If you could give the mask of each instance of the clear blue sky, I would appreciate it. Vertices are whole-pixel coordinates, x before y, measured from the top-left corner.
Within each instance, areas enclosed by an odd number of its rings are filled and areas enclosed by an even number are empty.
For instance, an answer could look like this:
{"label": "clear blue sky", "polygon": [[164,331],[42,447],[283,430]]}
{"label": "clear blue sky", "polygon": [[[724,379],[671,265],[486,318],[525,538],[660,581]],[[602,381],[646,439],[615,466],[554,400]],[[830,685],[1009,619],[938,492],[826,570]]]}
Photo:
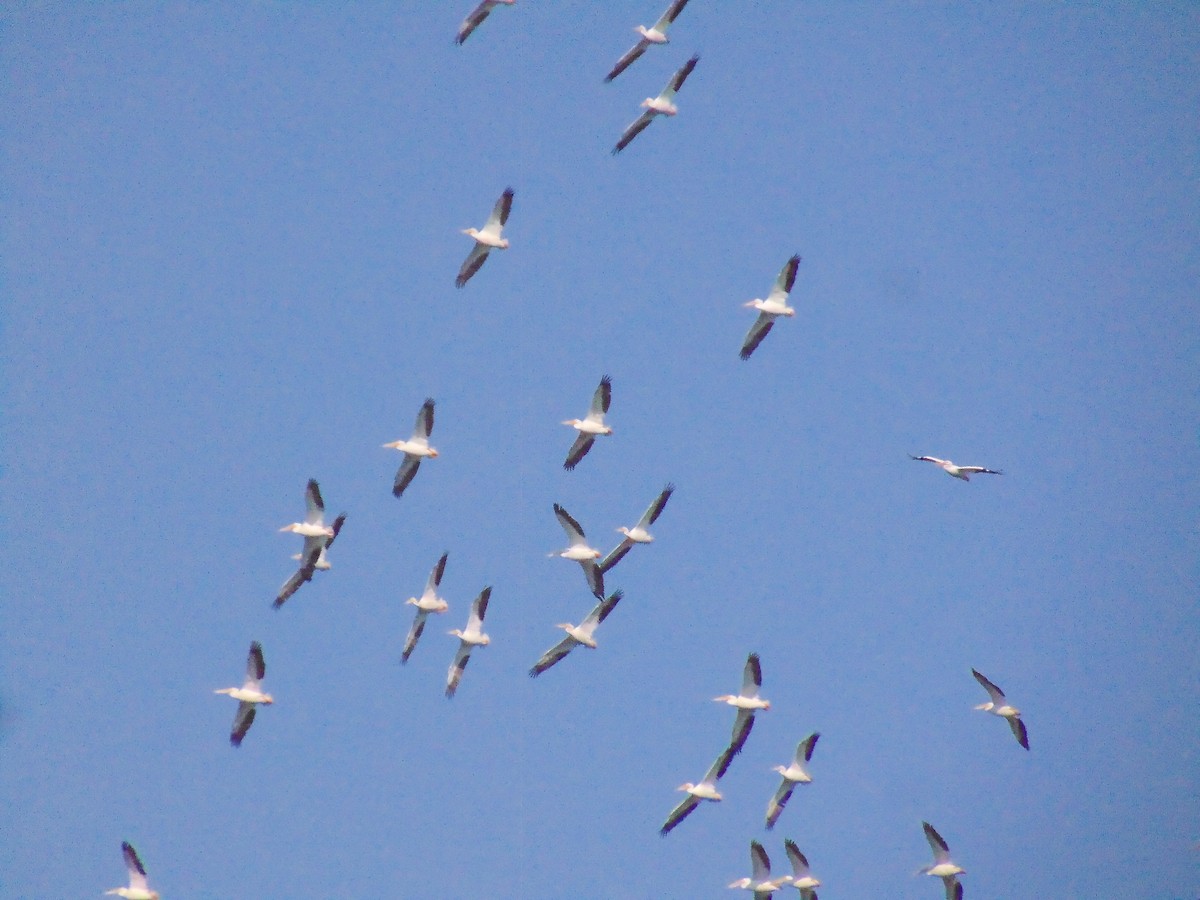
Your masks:
{"label": "clear blue sky", "polygon": [[[4,197],[3,584],[0,893],[13,898],[88,897],[121,883],[120,840],[135,843],[163,897],[725,897],[758,837],[780,865],[789,835],[807,852],[828,898],[941,898],[919,822],[934,822],[964,867],[968,898],[1195,898],[1200,891],[1200,617],[1197,604],[1200,14],[1194,4],[849,4],[692,2],[661,46],[607,86],[601,78],[666,1],[521,3],[496,11],[462,48],[452,42],[465,3],[11,3],[1,15]],[[669,480],[679,485],[649,548],[636,548],[608,578],[627,598],[598,632],[599,644],[532,682],[525,671],[592,604],[577,565],[546,556],[564,543],[551,506],[562,502],[606,548]],[[658,825],[726,743],[733,712],[709,699],[736,689],[748,650],[762,653],[767,711],[721,786],[725,794],[661,840]],[[319,478],[331,513],[349,513],[333,563],[277,614],[269,607],[300,540],[276,530],[299,516],[307,478]],[[235,704],[211,691],[239,682],[249,640],[262,640],[274,697],[237,752],[226,741]],[[752,310],[791,253],[802,253],[794,307],[747,363],[736,358]],[[379,445],[406,436],[426,395],[438,400],[433,459],[399,502],[389,492],[399,455]],[[613,375],[613,433],[571,474],[560,469],[572,431],[602,373]],[[701,54],[672,120],[658,120],[616,159],[608,151],[639,108],[692,52]],[[450,614],[432,623],[408,667],[398,665],[414,595],[443,550]],[[461,292],[452,281],[498,194],[515,187],[507,253],[497,253]],[[471,597],[494,584],[488,633],[452,703],[441,689]],[[779,764],[815,729],[814,783],[798,792],[772,835],[761,824]],[[980,712],[972,665],[1003,686],[1025,715],[1033,751],[1020,751],[1003,723]],[[1005,470],[964,485],[906,454],[926,453]]]}

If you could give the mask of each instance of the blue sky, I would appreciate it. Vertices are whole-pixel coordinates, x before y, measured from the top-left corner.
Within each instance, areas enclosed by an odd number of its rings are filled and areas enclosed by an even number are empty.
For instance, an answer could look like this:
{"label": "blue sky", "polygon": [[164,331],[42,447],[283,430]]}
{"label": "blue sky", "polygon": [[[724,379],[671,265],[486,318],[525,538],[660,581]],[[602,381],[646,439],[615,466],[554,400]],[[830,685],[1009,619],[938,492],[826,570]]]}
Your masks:
{"label": "blue sky", "polygon": [[[0,783],[9,820],[0,854],[7,897],[88,897],[121,882],[120,841],[135,843],[163,897],[721,897],[748,868],[753,837],[782,865],[784,836],[805,849],[828,897],[942,897],[940,883],[910,874],[929,859],[919,822],[933,821],[964,868],[967,897],[1195,898],[1200,887],[1197,551],[1200,15],[1192,4],[690,4],[671,36],[608,86],[601,79],[664,2],[522,2],[497,12],[460,48],[451,39],[470,4],[12,4],[0,17],[3,39],[5,569]],[[669,480],[679,485],[649,548],[637,547],[608,578],[626,598],[598,633],[599,644],[531,682],[526,669],[592,606],[577,565],[546,556],[564,542],[551,508],[560,501],[606,549]],[[659,839],[677,784],[698,779],[727,741],[733,712],[709,699],[736,689],[748,650],[762,654],[767,711],[721,785],[725,797]],[[276,614],[269,606],[300,540],[276,530],[299,516],[307,478],[319,478],[330,512],[348,512],[333,564]],[[262,641],[274,697],[237,752],[226,741],[235,705],[211,692],[239,681],[250,639]],[[797,251],[796,318],[779,324],[748,363],[736,356],[758,298]],[[379,445],[406,436],[425,396],[438,400],[433,459],[398,502],[389,491],[399,456]],[[812,785],[798,791],[773,834],[761,828],[779,765],[810,731],[821,731]],[[408,666],[398,664],[413,595],[444,550],[449,615],[432,623]],[[613,376],[613,428],[573,473],[560,469],[579,417],[602,373]],[[691,53],[701,54],[672,120],[658,120],[616,159],[608,152],[625,127]],[[461,292],[452,281],[497,195],[515,188],[509,239]],[[488,633],[452,703],[441,692],[470,599],[493,584]],[[972,665],[1004,687],[1029,724],[1031,753],[982,712]],[[906,454],[927,453],[1005,470],[964,485]]]}

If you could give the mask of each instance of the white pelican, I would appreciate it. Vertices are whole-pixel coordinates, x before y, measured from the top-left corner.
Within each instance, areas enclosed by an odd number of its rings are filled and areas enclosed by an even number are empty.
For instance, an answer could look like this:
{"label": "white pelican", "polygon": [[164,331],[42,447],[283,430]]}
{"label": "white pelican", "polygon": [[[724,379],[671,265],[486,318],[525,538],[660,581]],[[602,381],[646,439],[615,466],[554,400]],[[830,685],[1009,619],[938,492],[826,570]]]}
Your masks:
{"label": "white pelican", "polygon": [[766,300],[756,298],[744,304],[745,307],[759,310],[759,315],[745,337],[739,355],[742,360],[748,359],[771,329],[778,316],[793,317],[796,311],[787,302],[794,283],[801,259],[799,255],[793,255],[780,272]]}
{"label": "white pelican", "polygon": [[996,685],[972,667],[972,674],[989,695],[991,701],[974,707],[978,710],[983,710],[1006,719],[1017,741],[1024,749],[1029,750],[1029,745],[1026,727],[1020,717],[1020,710],[1009,704],[1003,691]]}
{"label": "white pelican", "polygon": [[129,886],[106,890],[105,895],[113,895],[130,900],[159,900],[159,894],[149,889],[146,871],[134,847],[127,841],[122,843],[122,851],[129,878]]}
{"label": "white pelican", "polygon": [[663,90],[656,98],[646,98],[640,105],[646,110],[633,122],[626,129],[612,151],[614,155],[621,151],[659,115],[676,116],[677,108],[673,101],[676,93],[680,89],[698,61],[698,54],[687,61],[672,77]]}
{"label": "white pelican", "polygon": [[634,47],[621,57],[604,80],[607,83],[612,81],[641,56],[652,45],[668,44],[667,29],[687,4],[688,0],[674,0],[651,29],[640,25],[633,29],[642,36]]}
{"label": "white pelican", "polygon": [[216,690],[215,693],[229,695],[240,702],[231,731],[230,742],[232,746],[238,747],[254,721],[257,704],[273,705],[273,697],[261,690],[260,682],[265,676],[265,665],[261,644],[255,640],[250,646],[247,662],[246,679],[241,688],[228,688]]}
{"label": "white pelican", "polygon": [[324,545],[324,541],[333,536],[333,529],[325,525],[323,519],[325,506],[317,481],[309,478],[306,488],[305,498],[306,502],[306,514],[304,522],[295,522],[281,528],[279,532],[289,532],[298,534],[306,538],[302,557],[306,557],[315,550]]}
{"label": "white pelican", "polygon": [[966,481],[970,481],[969,474],[1004,474],[1000,471],[978,466],[958,466],[951,461],[929,456],[914,456],[910,454],[911,459],[919,461],[926,461],[934,463],[951,476]]}
{"label": "white pelican", "polygon": [[734,754],[740,753],[753,726],[755,713],[759,709],[770,710],[770,702],[759,697],[762,680],[761,666],[758,654],[751,652],[748,657],[744,670],[742,689],[738,695],[724,695],[714,698],[714,702],[724,702],[738,709],[735,720],[729,749]]}
{"label": "white pelican", "polygon": [[400,440],[382,445],[384,448],[395,449],[404,453],[405,457],[395,476],[392,493],[398,499],[414,478],[423,458],[436,458],[439,454],[437,450],[429,445],[429,437],[434,424],[434,411],[435,401],[431,398],[427,398],[418,412],[412,435],[408,441]]}
{"label": "white pelican", "polygon": [[502,231],[508,220],[511,209],[514,192],[510,186],[503,193],[496,203],[483,229],[466,228],[461,232],[475,239],[475,245],[461,267],[455,282],[457,288],[462,288],[484,263],[492,249],[507,249],[510,241],[502,237]]}
{"label": "white pelican", "polygon": [[923,829],[934,854],[934,864],[921,869],[919,873],[942,878],[945,887],[947,900],[960,900],[962,893],[962,888],[957,879],[958,874],[965,874],[965,870],[951,861],[948,846],[939,833],[927,822],[923,822]]}
{"label": "white pelican", "polygon": [[614,429],[604,424],[604,418],[609,409],[611,401],[611,377],[604,375],[594,393],[589,412],[584,419],[572,419],[563,421],[562,425],[570,425],[580,433],[570,449],[562,467],[567,470],[573,470],[578,463],[591,450],[596,435],[610,435]]}
{"label": "white pelican", "polygon": [[450,699],[454,696],[468,662],[472,649],[476,646],[487,646],[490,642],[490,637],[482,631],[482,624],[486,614],[492,588],[488,585],[472,603],[467,625],[465,630],[452,629],[449,633],[459,638],[460,643],[454,660],[449,668],[445,696]]}
{"label": "white pelican", "polygon": [[755,900],[770,900],[774,891],[788,881],[787,875],[781,878],[771,879],[770,866],[770,860],[763,846],[757,840],[752,840],[750,846],[750,852],[752,864],[752,874],[748,877],[744,877],[729,884],[728,888],[741,889],[754,892]]}
{"label": "white pelican", "polygon": [[636,525],[632,528],[619,527],[617,531],[625,535],[624,540],[605,557],[599,565],[601,572],[605,574],[619,562],[629,551],[635,543],[652,543],[654,538],[647,529],[658,519],[676,487],[670,482],[647,509]]}
{"label": "white pelican", "polygon": [[595,606],[581,624],[577,626],[567,623],[559,624],[554,627],[564,629],[566,634],[562,640],[542,656],[529,671],[530,677],[536,677],[560,661],[577,646],[582,645],[594,650],[597,645],[593,635],[596,629],[608,616],[623,596],[623,591],[617,590]]}
{"label": "white pelican", "polygon": [[346,514],[342,513],[336,518],[331,527],[332,535],[324,538],[306,538],[305,548],[308,549],[310,541],[318,543],[319,547],[308,552],[295,555],[291,558],[302,561],[299,568],[281,587],[273,604],[273,608],[278,609],[305,583],[311,580],[315,570],[327,570],[331,568],[326,552],[333,544],[346,518]]}
{"label": "white pelican", "polygon": [[793,868],[793,875],[789,877],[788,883],[799,890],[801,900],[818,900],[815,888],[820,886],[821,882],[812,876],[808,860],[792,839],[786,839],[785,844],[785,849]]}
{"label": "white pelican", "polygon": [[685,783],[676,790],[685,791],[688,795],[670,814],[660,830],[660,835],[665,836],[672,830],[698,806],[701,800],[719,802],[723,797],[716,789],[717,782],[725,774],[734,755],[730,748],[726,748],[712,765],[699,784]]}
{"label": "white pelican", "polygon": [[556,552],[549,555],[580,562],[590,589],[596,597],[602,599],[604,595],[603,575],[596,561],[601,555],[600,551],[588,545],[583,531],[576,520],[560,505],[556,503],[553,510],[568,538],[569,545],[565,550]]}
{"label": "white pelican", "polygon": [[428,614],[433,613],[443,614],[448,610],[448,603],[437,594],[447,561],[448,553],[444,553],[432,569],[423,593],[420,598],[410,597],[405,602],[416,607],[416,613],[412,625],[406,638],[401,660],[402,664],[407,662],[423,632]]}
{"label": "white pelican", "polygon": [[455,39],[456,44],[461,45],[471,34],[488,16],[497,5],[513,5],[516,0],[482,0],[461,24]]}
{"label": "white pelican", "polygon": [[797,785],[811,783],[812,778],[807,768],[820,733],[814,733],[798,744],[792,762],[787,766],[776,766],[772,768],[782,776],[781,783],[769,803],[766,816],[766,826],[768,830],[773,828]]}

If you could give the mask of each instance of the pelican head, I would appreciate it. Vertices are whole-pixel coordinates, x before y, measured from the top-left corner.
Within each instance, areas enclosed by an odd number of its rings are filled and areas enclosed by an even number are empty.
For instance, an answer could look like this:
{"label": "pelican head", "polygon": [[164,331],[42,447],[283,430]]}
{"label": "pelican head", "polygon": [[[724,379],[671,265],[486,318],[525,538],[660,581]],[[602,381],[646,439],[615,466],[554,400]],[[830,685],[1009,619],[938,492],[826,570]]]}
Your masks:
{"label": "pelican head", "polygon": [[470,227],[471,228],[461,229],[463,230],[460,232],[473,238],[478,238],[479,232],[476,228]]}

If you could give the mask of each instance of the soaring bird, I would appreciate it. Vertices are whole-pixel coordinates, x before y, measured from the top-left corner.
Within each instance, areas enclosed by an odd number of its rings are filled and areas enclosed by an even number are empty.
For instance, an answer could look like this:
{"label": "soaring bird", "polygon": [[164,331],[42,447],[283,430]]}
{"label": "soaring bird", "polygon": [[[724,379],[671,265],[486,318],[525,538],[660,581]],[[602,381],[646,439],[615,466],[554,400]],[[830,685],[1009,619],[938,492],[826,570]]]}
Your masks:
{"label": "soaring bird", "polygon": [[239,747],[255,718],[257,704],[273,705],[273,696],[262,691],[260,683],[265,676],[266,669],[261,645],[257,640],[251,643],[247,660],[246,679],[241,688],[228,688],[216,690],[215,693],[228,695],[239,701],[230,737],[231,746]]}
{"label": "soaring bird", "polygon": [[134,847],[127,841],[122,843],[122,852],[129,878],[129,886],[106,890],[105,895],[114,895],[129,900],[159,900],[159,894],[149,889],[146,871]]}
{"label": "soaring bird", "polygon": [[484,588],[480,594],[472,603],[467,625],[464,630],[454,629],[448,633],[459,638],[460,642],[454,660],[449,668],[445,696],[451,699],[455,694],[474,647],[489,645],[490,637],[482,631],[482,624],[486,614],[492,588],[489,586]]}
{"label": "soaring bird", "polygon": [[625,535],[624,540],[605,557],[599,565],[601,572],[605,574],[619,562],[629,551],[635,543],[652,543],[654,538],[647,529],[656,522],[676,487],[669,483],[647,509],[636,525],[632,528],[618,527],[618,531]]}
{"label": "soaring bird", "polygon": [[444,552],[431,571],[424,590],[420,598],[410,597],[405,602],[416,607],[416,613],[406,639],[401,658],[402,664],[407,662],[423,632],[428,614],[433,613],[443,614],[448,610],[448,603],[437,594],[449,554]]}
{"label": "soaring bird", "polygon": [[820,736],[819,733],[813,733],[797,745],[792,762],[787,766],[775,766],[774,770],[782,776],[781,783],[769,803],[766,816],[766,829],[773,828],[797,785],[810,783],[812,779],[806,765],[811,759],[814,748]]}
{"label": "soaring bird", "polygon": [[978,466],[958,466],[951,461],[929,456],[914,456],[910,454],[912,460],[933,462],[953,477],[966,481],[970,481],[969,474],[1004,474],[1000,471]]}
{"label": "soaring bird", "polygon": [[502,231],[508,220],[511,209],[514,192],[510,186],[503,193],[496,203],[483,229],[479,230],[472,228],[463,229],[462,233],[467,234],[474,239],[475,245],[461,267],[455,282],[457,288],[462,288],[479,269],[483,265],[492,249],[506,249],[510,246],[508,239],[502,237]]}
{"label": "soaring bird", "polygon": [[439,454],[437,450],[429,445],[429,437],[434,424],[434,411],[435,401],[431,398],[427,398],[418,412],[412,435],[408,441],[400,440],[381,445],[385,448],[396,449],[404,453],[404,459],[395,476],[392,492],[395,497],[399,498],[414,478],[423,458],[436,458]]}
{"label": "soaring bird", "polygon": [[686,792],[688,796],[671,812],[660,830],[660,835],[665,836],[696,809],[701,800],[719,802],[723,797],[716,789],[717,782],[725,774],[734,755],[731,748],[725,748],[698,784],[684,783],[677,790]]}
{"label": "soaring bird", "polygon": [[923,822],[923,828],[934,855],[934,864],[921,869],[919,873],[942,878],[945,887],[947,900],[961,900],[962,894],[962,888],[956,877],[966,871],[950,860],[949,847],[939,833],[927,822]]}
{"label": "soaring bird", "polygon": [[[327,570],[331,568],[326,552],[333,544],[346,518],[346,514],[342,513],[335,519],[330,529],[333,533],[327,537],[306,538],[305,543],[307,554],[303,551],[299,554],[293,555],[293,559],[300,560],[300,565],[296,572],[281,587],[273,604],[273,609],[278,609],[305,583],[311,580],[316,570]],[[309,550],[310,541],[320,546]],[[316,482],[310,482],[314,487]]]}
{"label": "soaring bird", "polygon": [[627,127],[612,151],[614,155],[621,151],[659,115],[676,116],[677,108],[673,101],[676,93],[680,89],[698,61],[698,55],[691,58],[674,74],[660,94],[654,98],[646,98],[641,104],[645,111],[632,123]]}
{"label": "soaring bird", "polygon": [[611,377],[605,374],[595,390],[588,414],[584,419],[563,420],[562,424],[571,426],[579,432],[563,464],[564,470],[573,470],[578,463],[590,450],[597,435],[610,435],[613,429],[605,424],[604,418],[608,411],[611,403]]}
{"label": "soaring bird", "polygon": [[770,710],[770,702],[759,697],[762,680],[760,659],[757,653],[751,652],[748,657],[744,669],[742,688],[738,695],[724,695],[714,698],[714,702],[724,702],[737,709],[729,750],[734,754],[740,753],[753,726],[756,710]]}
{"label": "soaring bird", "polygon": [[461,45],[471,34],[488,16],[497,5],[513,5],[516,0],[482,0],[461,24],[455,39],[456,44]]}
{"label": "soaring bird", "polygon": [[743,361],[749,358],[771,329],[778,316],[793,317],[796,311],[787,302],[794,283],[801,259],[799,255],[793,255],[782,268],[766,300],[757,298],[747,302],[743,306],[759,310],[759,315],[746,335],[739,356]]}
{"label": "soaring bird", "polygon": [[750,851],[752,866],[752,872],[750,876],[739,879],[729,884],[728,887],[753,891],[755,900],[770,900],[772,893],[789,880],[787,876],[772,879],[770,871],[770,860],[762,844],[755,840],[751,840]]}
{"label": "soaring bird", "polygon": [[649,28],[639,25],[633,29],[641,35],[639,41],[625,54],[617,62],[604,80],[607,83],[612,81],[641,56],[651,45],[668,43],[667,29],[687,4],[689,0],[674,0],[654,25]]}
{"label": "soaring bird", "polygon": [[978,671],[972,668],[972,674],[979,683],[987,692],[990,698],[989,702],[973,707],[978,710],[983,710],[1006,719],[1017,741],[1024,749],[1029,750],[1029,744],[1026,726],[1020,717],[1020,710],[1010,705],[1001,689]]}
{"label": "soaring bird", "polygon": [[818,900],[815,888],[820,886],[821,882],[812,875],[808,860],[792,839],[786,839],[785,844],[785,849],[793,868],[793,874],[789,877],[788,882],[791,886],[799,890],[801,900]]}
{"label": "soaring bird", "polygon": [[583,531],[578,522],[560,505],[556,503],[553,508],[557,518],[568,538],[569,545],[566,549],[552,553],[549,555],[580,562],[590,589],[596,597],[602,599],[604,595],[603,575],[596,561],[601,555],[600,551],[588,545]]}
{"label": "soaring bird", "polygon": [[593,635],[596,629],[609,615],[624,595],[619,589],[596,605],[582,622],[577,626],[567,623],[555,625],[566,632],[564,638],[542,656],[529,671],[530,677],[536,677],[559,662],[577,646],[582,645],[594,650],[597,645]]}

